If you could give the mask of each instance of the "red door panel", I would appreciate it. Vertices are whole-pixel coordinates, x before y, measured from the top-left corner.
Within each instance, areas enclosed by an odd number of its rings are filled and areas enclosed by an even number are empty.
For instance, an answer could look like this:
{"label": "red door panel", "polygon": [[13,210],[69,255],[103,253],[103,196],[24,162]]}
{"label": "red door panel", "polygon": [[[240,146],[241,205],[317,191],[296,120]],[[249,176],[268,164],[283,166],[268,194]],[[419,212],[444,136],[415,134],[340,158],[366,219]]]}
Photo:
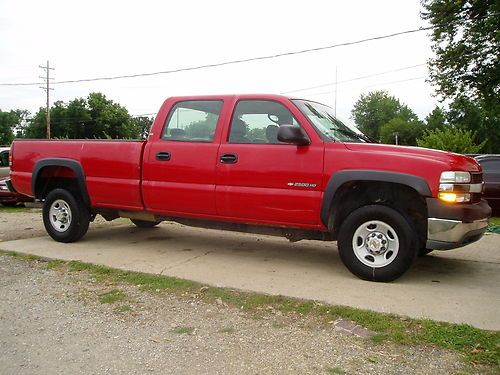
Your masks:
{"label": "red door panel", "polygon": [[318,224],[318,215],[322,193],[321,191],[323,154],[323,146],[310,146],[300,147],[292,145],[234,144],[222,144],[219,151],[219,156],[226,154],[237,154],[237,163],[225,164],[217,159],[217,188],[216,197],[218,214],[227,217],[239,218],[262,222],[290,224],[307,224],[314,225]]}

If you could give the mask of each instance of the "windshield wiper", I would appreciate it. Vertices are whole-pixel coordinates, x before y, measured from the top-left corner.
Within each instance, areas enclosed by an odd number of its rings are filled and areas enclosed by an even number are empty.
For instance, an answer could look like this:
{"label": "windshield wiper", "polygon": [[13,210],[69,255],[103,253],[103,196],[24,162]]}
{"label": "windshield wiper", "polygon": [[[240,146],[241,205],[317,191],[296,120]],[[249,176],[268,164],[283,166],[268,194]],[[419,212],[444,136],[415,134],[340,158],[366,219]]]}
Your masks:
{"label": "windshield wiper", "polygon": [[369,143],[374,143],[372,140],[363,134],[359,134],[352,131],[338,128],[329,128],[331,129],[329,130],[341,132],[340,133],[354,138],[358,140],[362,140]]}

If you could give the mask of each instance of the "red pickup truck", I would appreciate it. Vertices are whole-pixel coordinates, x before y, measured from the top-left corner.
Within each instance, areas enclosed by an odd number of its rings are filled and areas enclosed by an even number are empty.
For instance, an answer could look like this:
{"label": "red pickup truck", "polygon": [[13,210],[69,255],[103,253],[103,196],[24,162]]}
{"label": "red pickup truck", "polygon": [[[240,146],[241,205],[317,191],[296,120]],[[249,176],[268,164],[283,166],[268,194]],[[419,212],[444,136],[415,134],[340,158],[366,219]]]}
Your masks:
{"label": "red pickup truck", "polygon": [[470,157],[420,148],[375,144],[355,127],[336,119],[331,108],[315,102],[274,95],[231,95],[223,96],[171,97],[164,102],[153,124],[147,141],[81,140],[15,140],[11,152],[11,177],[14,188],[21,193],[44,200],[43,217],[46,230],[53,239],[62,242],[78,241],[86,232],[90,223],[98,213],[108,220],[124,216],[140,227],[150,227],[167,220],[195,226],[284,236],[293,241],[304,239],[336,240],[341,259],[351,272],[363,279],[378,281],[393,281],[407,270],[417,255],[436,249],[443,250],[459,247],[479,239],[486,230],[491,209],[481,197],[483,183],[481,167]]}

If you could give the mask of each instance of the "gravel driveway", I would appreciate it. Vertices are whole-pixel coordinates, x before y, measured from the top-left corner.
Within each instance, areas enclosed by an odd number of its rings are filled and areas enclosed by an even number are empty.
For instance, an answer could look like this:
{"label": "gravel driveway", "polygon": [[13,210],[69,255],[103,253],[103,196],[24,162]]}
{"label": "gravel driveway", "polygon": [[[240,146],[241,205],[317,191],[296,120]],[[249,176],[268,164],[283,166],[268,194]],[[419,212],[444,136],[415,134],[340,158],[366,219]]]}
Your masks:
{"label": "gravel driveway", "polygon": [[[465,364],[456,353],[431,347],[375,344],[369,340],[352,336],[329,325],[320,324],[312,318],[269,312],[258,318],[246,312],[220,304],[209,304],[190,296],[178,296],[166,293],[146,292],[134,286],[108,284],[95,280],[85,272],[66,272],[61,268],[49,268],[47,262],[23,260],[0,254],[0,375],[43,374],[312,374],[446,374],[481,373],[482,369]],[[44,235],[38,209],[31,212],[3,214],[0,218],[0,241]],[[117,294],[119,298],[113,303],[104,299],[108,292]]]}
{"label": "gravel driveway", "polygon": [[[166,294],[144,292],[133,286],[104,285],[94,280],[84,272],[68,273],[48,268],[46,262],[21,260],[7,256],[0,256],[0,347],[0,373],[4,375],[39,374],[310,374],[446,374],[470,373],[471,369],[454,353],[429,347],[408,347],[374,344],[368,340],[346,335],[329,326],[322,326],[308,319],[268,313],[259,319],[237,309]],[[114,303],[101,303],[104,294],[118,289],[125,299]]]}

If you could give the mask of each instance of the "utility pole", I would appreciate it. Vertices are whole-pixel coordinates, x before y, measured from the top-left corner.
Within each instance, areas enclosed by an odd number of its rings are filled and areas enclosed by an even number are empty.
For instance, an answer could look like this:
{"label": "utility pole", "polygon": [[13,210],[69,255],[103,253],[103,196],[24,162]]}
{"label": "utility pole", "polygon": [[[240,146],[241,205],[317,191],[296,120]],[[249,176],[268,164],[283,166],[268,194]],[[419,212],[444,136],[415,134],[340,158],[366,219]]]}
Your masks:
{"label": "utility pole", "polygon": [[46,73],[46,77],[38,77],[45,80],[45,87],[39,87],[46,91],[46,119],[47,135],[47,139],[50,139],[50,94],[50,90],[53,90],[53,88],[50,88],[50,80],[54,78],[50,78],[50,70],[55,70],[49,66],[49,61],[47,60],[46,66],[43,66],[39,65],[39,68],[43,69]]}

